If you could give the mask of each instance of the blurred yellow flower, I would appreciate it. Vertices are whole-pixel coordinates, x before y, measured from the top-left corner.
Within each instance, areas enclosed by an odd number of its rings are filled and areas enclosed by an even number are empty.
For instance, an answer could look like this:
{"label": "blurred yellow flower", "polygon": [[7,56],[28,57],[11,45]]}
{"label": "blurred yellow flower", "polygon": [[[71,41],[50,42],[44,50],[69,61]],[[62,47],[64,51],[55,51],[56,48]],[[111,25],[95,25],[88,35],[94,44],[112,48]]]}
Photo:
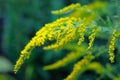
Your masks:
{"label": "blurred yellow flower", "polygon": [[58,14],[56,15],[60,14],[63,14],[71,10],[73,10],[80,7],[80,3],[75,3],[77,4],[72,4],[62,9],[54,11],[52,11],[52,14]]}

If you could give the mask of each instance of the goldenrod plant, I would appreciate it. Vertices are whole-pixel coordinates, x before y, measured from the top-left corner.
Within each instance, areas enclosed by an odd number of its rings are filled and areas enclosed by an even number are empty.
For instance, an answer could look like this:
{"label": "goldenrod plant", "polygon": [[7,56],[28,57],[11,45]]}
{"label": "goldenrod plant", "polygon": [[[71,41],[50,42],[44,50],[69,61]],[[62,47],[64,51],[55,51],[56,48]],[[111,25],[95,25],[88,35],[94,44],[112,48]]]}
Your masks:
{"label": "goldenrod plant", "polygon": [[[52,11],[52,14],[58,15],[62,16],[61,17],[50,23],[46,24],[36,32],[36,35],[32,38],[21,52],[20,56],[16,63],[14,67],[14,71],[16,74],[26,59],[29,59],[33,49],[36,47],[41,46],[45,46],[42,48],[46,51],[47,50],[53,50],[58,51],[62,49],[65,49],[69,51],[69,53],[67,53],[66,57],[52,64],[47,65],[42,68],[45,70],[51,70],[56,69],[67,66],[68,65],[71,63],[76,62],[71,73],[63,80],[78,80],[80,75],[82,75],[85,71],[90,70],[96,71],[96,73],[102,76],[107,76],[111,79],[113,79],[117,80],[116,76],[110,72],[112,71],[108,69],[107,65],[103,65],[95,60],[100,56],[106,54],[109,56],[108,60],[110,60],[111,64],[115,62],[115,53],[116,43],[118,40],[120,36],[120,31],[117,24],[113,26],[111,25],[107,25],[106,27],[106,24],[102,25],[99,22],[100,19],[102,21],[100,22],[106,23],[102,16],[108,13],[105,11],[107,8],[107,2],[104,2],[96,1],[92,3],[87,5],[81,5],[80,3],[76,3],[69,5],[63,9]],[[106,43],[106,44],[99,45],[101,43],[99,43],[99,39],[105,39],[109,40]],[[51,44],[47,45],[46,46],[46,42],[49,42],[49,40]],[[95,43],[98,39],[98,44],[97,46]],[[107,22],[109,22],[110,24],[110,22],[107,18]]]}

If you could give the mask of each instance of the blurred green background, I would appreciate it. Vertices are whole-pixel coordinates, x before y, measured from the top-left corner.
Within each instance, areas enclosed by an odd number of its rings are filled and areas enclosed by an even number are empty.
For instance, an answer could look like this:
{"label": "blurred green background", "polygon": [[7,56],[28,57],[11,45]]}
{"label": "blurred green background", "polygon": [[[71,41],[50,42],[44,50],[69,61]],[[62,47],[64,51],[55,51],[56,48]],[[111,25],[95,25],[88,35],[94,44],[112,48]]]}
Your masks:
{"label": "blurred green background", "polygon": [[[62,68],[58,70],[48,71],[44,71],[42,68],[44,65],[52,63],[60,59],[64,56],[64,54],[60,54],[60,52],[56,52],[56,54],[54,54],[54,51],[45,51],[40,47],[37,48],[33,50],[31,57],[31,58],[24,63],[21,68],[17,74],[14,74],[12,70],[15,63],[19,56],[20,52],[31,38],[35,35],[35,32],[45,24],[52,21],[61,16],[57,16],[50,14],[51,10],[54,10],[62,8],[72,3],[80,2],[82,5],[90,3],[94,1],[95,0],[0,0],[0,80],[61,80],[65,78],[69,73],[73,66]],[[116,9],[113,10],[118,10],[114,7],[117,7],[113,5],[111,5],[111,7]],[[116,11],[112,11],[114,12],[109,13],[109,15],[115,14],[113,13]],[[113,0],[108,0],[108,2],[115,1]],[[86,80],[84,79],[87,76],[83,77],[83,80]],[[92,73],[90,74],[94,74],[94,75],[96,74]],[[93,77],[95,76],[90,76]]]}

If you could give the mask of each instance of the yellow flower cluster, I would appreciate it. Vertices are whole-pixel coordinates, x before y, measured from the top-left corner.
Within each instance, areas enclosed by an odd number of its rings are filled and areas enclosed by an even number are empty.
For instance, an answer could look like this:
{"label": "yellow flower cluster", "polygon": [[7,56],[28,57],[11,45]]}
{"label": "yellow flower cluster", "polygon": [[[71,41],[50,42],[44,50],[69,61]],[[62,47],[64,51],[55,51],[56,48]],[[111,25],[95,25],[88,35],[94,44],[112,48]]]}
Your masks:
{"label": "yellow flower cluster", "polygon": [[22,64],[23,64],[24,60],[28,59],[30,55],[30,52],[34,47],[43,45],[45,41],[46,37],[47,31],[43,31],[45,30],[44,26],[40,31],[37,31],[41,34],[36,34],[36,36],[31,39],[33,40],[30,40],[30,41],[21,52],[21,54],[14,67],[14,72],[16,73],[19,69]]}
{"label": "yellow flower cluster", "polygon": [[106,3],[104,2],[96,1],[88,5],[83,5],[85,6],[80,7],[77,9],[76,9],[68,15],[68,16],[72,17],[70,16],[78,18],[79,17],[82,19],[87,18],[85,24],[89,24],[94,20],[96,19],[98,14],[96,16],[96,11],[99,13],[103,12],[105,9],[105,7]]}
{"label": "yellow flower cluster", "polygon": [[[51,23],[49,23],[44,26],[39,30],[36,33],[36,34],[25,47],[21,52],[21,53],[20,57],[16,63],[15,67],[14,68],[14,72],[16,73],[25,60],[29,58],[30,54],[31,51],[34,47],[43,45],[44,44],[46,40],[54,40],[57,41],[53,44],[49,45],[43,48],[46,50],[51,49],[55,49],[60,47],[73,40],[78,38],[77,34],[81,37],[80,38],[78,42],[78,45],[76,46],[81,45],[81,44],[84,40],[84,34],[86,30],[86,26],[91,24],[91,23],[96,17],[94,9],[95,9],[102,5],[95,5],[93,6],[97,6],[96,8],[94,7],[91,5],[80,7],[80,3],[72,4],[67,7],[64,8],[60,10],[54,11],[51,12],[54,14],[62,14],[66,13],[70,11],[72,11],[70,15],[67,16],[69,17],[60,18],[55,21]],[[45,66],[44,69],[47,70],[51,69],[55,69],[59,67],[65,66],[66,65],[72,61],[79,58],[81,55],[82,54],[77,52],[75,53],[73,52],[71,53],[61,60],[51,65]],[[76,64],[75,65],[73,71],[65,80],[75,80],[75,79],[79,74],[81,71],[82,67],[83,67],[89,64],[89,62],[91,59],[92,55],[89,55],[85,56],[83,60],[82,60]],[[98,29],[95,25],[94,28],[93,28],[90,36],[89,37],[90,42],[89,42],[88,46],[88,50],[90,50],[92,47],[96,33],[97,33]],[[116,37],[114,33],[116,32],[114,31],[112,39],[110,43],[109,50],[110,60],[113,61],[114,57],[113,53],[114,49],[114,42],[116,38]],[[76,51],[80,51],[78,47],[76,50]],[[76,33],[80,33],[78,34]],[[83,52],[82,50],[81,52]]]}
{"label": "yellow flower cluster", "polygon": [[70,30],[70,28],[68,32],[67,31],[68,35],[67,33],[64,38],[60,39],[60,41],[59,41],[54,44],[44,47],[45,50],[58,48],[59,47],[72,40],[72,39],[75,34],[75,30],[73,29]]}
{"label": "yellow flower cluster", "polygon": [[115,41],[117,37],[116,31],[117,32],[115,29],[112,34],[112,35],[109,47],[109,51],[108,51],[110,58],[109,59],[113,64],[115,56],[114,53],[115,47],[114,49],[115,43]]}
{"label": "yellow flower cluster", "polygon": [[70,17],[68,21],[64,22],[66,25],[67,26],[60,25],[60,27],[58,31],[55,32],[57,32],[55,36],[53,37],[56,37],[57,41],[55,44],[47,45],[49,46],[44,47],[45,50],[54,49],[55,49],[61,46],[70,41],[74,39],[75,37],[74,38],[75,34],[76,28],[75,29],[72,23],[79,20],[75,19],[77,18],[72,17],[71,18]]}
{"label": "yellow flower cluster", "polygon": [[[72,27],[72,22],[75,22],[79,20],[79,19],[72,17],[64,17],[66,18],[62,18],[58,19],[52,23],[46,24],[46,27],[48,32],[47,36],[49,40],[57,39],[57,40],[61,38],[62,34],[63,36],[64,34],[63,35],[64,31],[66,31],[66,27],[68,27],[64,25],[71,25]],[[67,24],[68,23],[65,23],[69,21],[71,21],[71,23]]]}
{"label": "yellow flower cluster", "polygon": [[62,9],[54,11],[52,11],[52,14],[63,14],[67,12],[75,9],[80,7],[80,4],[78,3],[74,4],[72,4]]}
{"label": "yellow flower cluster", "polygon": [[76,60],[81,56],[82,56],[82,55],[85,51],[85,49],[81,47],[79,49],[81,50],[78,52],[73,52],[69,53],[66,57],[58,61],[53,64],[45,66],[44,65],[44,70],[48,70],[55,69],[62,67],[63,67]]}
{"label": "yellow flower cluster", "polygon": [[90,50],[91,49],[95,38],[96,33],[98,32],[98,29],[95,24],[94,27],[92,30],[92,32],[90,36],[89,35],[89,39],[88,50]]}
{"label": "yellow flower cluster", "polygon": [[81,44],[84,40],[84,33],[86,29],[86,26],[84,24],[80,24],[80,28],[79,26],[78,31],[80,34],[80,38],[78,42],[78,45],[82,45]]}
{"label": "yellow flower cluster", "polygon": [[[50,40],[54,40],[54,39],[58,41],[54,44],[44,47],[45,50],[51,49],[55,49],[71,41],[75,38],[74,36],[76,35],[76,31],[77,27],[73,25],[73,23],[82,19],[78,18],[80,19],[77,19],[73,17],[67,17],[65,18],[61,18],[51,23],[46,24],[45,26],[38,31],[36,32],[36,36],[34,36],[21,52],[21,53],[20,57],[16,63],[15,67],[14,68],[14,72],[16,73],[22,64],[23,64],[24,60],[28,59],[28,58],[30,54],[30,52],[34,47],[43,45],[45,43],[46,39]],[[81,25],[80,28],[82,30],[79,30],[80,36],[81,37],[78,43],[78,44],[82,44],[80,43],[84,40],[84,36],[83,34],[85,30],[85,26]]]}
{"label": "yellow flower cluster", "polygon": [[73,71],[69,74],[71,75],[67,75],[69,76],[64,80],[77,80],[77,79],[81,73],[85,70],[86,70],[87,66],[88,64],[89,66],[89,62],[94,58],[94,55],[93,57],[91,53],[85,56],[84,57],[84,58],[74,65]]}
{"label": "yellow flower cluster", "polygon": [[65,21],[67,25],[66,29],[67,28],[64,34],[62,35],[67,35],[62,39],[61,40],[58,45],[54,45],[54,47],[58,47],[64,44],[65,42],[70,41],[75,33],[75,29],[72,28],[72,22],[78,21],[77,20],[77,19],[73,17],[65,17],[67,18],[62,18],[58,19],[55,21],[51,23],[49,23],[44,26],[39,30],[37,31],[35,36],[30,41],[21,52],[20,58],[18,59],[15,65],[14,70],[15,74],[19,69],[22,64],[23,64],[24,60],[28,59],[30,54],[30,52],[34,47],[43,45],[45,43],[46,39],[51,40],[56,39],[54,38],[58,39],[61,35],[60,31],[58,29],[57,35],[55,32],[57,31],[56,28],[60,28],[61,31],[64,31],[65,29],[66,28],[62,26],[65,24]]}

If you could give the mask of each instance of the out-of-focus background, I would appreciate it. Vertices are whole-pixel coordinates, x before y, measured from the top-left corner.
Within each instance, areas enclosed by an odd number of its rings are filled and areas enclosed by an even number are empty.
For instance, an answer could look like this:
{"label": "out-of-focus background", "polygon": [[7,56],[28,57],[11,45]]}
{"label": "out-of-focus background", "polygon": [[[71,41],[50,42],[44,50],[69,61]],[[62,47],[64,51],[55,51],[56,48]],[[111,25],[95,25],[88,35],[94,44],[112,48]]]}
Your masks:
{"label": "out-of-focus background", "polygon": [[[64,7],[72,3],[80,2],[82,5],[87,4],[88,4],[94,1],[95,0],[0,0],[0,80],[61,80],[65,78],[69,73],[69,68],[62,68],[58,70],[48,71],[44,71],[42,68],[44,65],[52,63],[60,59],[65,55],[63,54],[56,53],[58,54],[53,54],[53,51],[45,51],[40,47],[37,48],[33,50],[32,54],[29,60],[25,61],[18,73],[16,74],[13,73],[13,67],[20,54],[20,52],[31,38],[35,35],[35,32],[39,29],[45,24],[53,21],[60,16],[51,15],[51,10],[56,10]],[[73,66],[69,67],[72,68]]]}

